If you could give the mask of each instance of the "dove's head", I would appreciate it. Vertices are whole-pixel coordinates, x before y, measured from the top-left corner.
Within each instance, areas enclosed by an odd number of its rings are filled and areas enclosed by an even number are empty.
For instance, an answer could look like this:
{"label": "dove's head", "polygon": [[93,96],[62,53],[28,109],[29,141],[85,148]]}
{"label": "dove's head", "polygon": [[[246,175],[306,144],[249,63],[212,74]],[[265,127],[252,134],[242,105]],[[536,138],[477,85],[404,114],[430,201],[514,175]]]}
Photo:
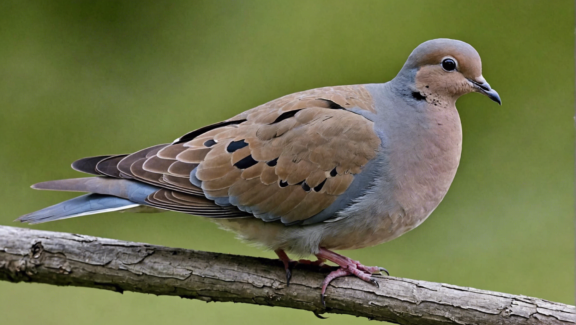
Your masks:
{"label": "dove's head", "polygon": [[420,44],[411,54],[397,77],[411,83],[412,93],[415,98],[431,100],[455,102],[459,96],[472,92],[477,92],[485,95],[497,103],[502,104],[497,92],[491,88],[482,75],[482,66],[481,59],[477,51],[470,45],[461,41],[449,39],[435,39]]}

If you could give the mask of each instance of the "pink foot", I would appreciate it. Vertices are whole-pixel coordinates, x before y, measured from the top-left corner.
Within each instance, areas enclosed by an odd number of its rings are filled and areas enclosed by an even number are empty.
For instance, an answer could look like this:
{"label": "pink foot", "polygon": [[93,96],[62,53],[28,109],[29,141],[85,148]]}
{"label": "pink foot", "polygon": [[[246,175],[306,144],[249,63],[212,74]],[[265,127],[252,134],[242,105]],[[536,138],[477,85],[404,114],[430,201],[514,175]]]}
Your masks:
{"label": "pink foot", "polygon": [[322,303],[326,308],[325,299],[325,293],[327,288],[331,281],[339,277],[351,275],[354,275],[362,280],[373,284],[379,287],[379,283],[372,277],[372,273],[379,273],[384,272],[389,275],[389,273],[385,268],[369,266],[364,266],[359,262],[346,257],[321,247],[318,254],[316,254],[319,260],[322,259],[331,261],[340,266],[340,268],[330,273],[324,280],[322,285],[321,298]]}
{"label": "pink foot", "polygon": [[282,249],[279,249],[274,251],[282,262],[283,262],[285,268],[286,274],[287,286],[289,286],[292,275],[292,270],[295,265],[299,263],[298,262],[290,260],[290,259],[287,255]]}
{"label": "pink foot", "polygon": [[290,259],[287,255],[284,250],[278,249],[274,251],[282,262],[283,262],[286,272],[287,286],[289,286],[292,274],[292,270],[297,264],[301,264],[317,266],[322,267],[331,267],[325,264],[325,259],[318,258],[318,260],[314,261],[306,260],[302,259],[298,261],[294,261]]}

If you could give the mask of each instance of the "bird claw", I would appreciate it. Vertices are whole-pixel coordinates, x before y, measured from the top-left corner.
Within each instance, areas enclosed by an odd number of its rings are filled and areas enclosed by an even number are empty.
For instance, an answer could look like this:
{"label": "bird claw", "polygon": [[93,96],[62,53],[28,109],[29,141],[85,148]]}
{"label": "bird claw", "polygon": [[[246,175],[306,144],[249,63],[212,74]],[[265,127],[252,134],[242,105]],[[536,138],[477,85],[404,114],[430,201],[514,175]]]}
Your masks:
{"label": "bird claw", "polygon": [[318,318],[321,319],[328,319],[328,317],[325,317],[318,313],[318,311],[313,311],[314,315]]}
{"label": "bird claw", "polygon": [[275,250],[275,252],[283,263],[284,265],[286,275],[287,287],[290,285],[290,281],[292,277],[292,272],[293,268],[299,263],[297,261],[293,261],[289,259],[289,258],[283,250]]}
{"label": "bird claw", "polygon": [[382,272],[385,272],[389,277],[390,275],[390,274],[387,269],[383,268],[384,267],[379,267],[379,272],[380,270],[379,274],[382,275],[383,275]]}
{"label": "bird claw", "polygon": [[326,308],[325,295],[323,291],[321,294],[321,302],[324,308]]}
{"label": "bird claw", "polygon": [[290,269],[289,268],[285,270],[286,272],[286,286],[289,287],[291,278],[292,277],[292,273]]}
{"label": "bird claw", "polygon": [[285,268],[286,272],[287,288],[290,284],[290,281],[292,277],[292,271],[294,267],[299,263],[295,261],[290,261],[287,268],[286,269]]}
{"label": "bird claw", "polygon": [[380,289],[380,285],[378,281],[376,279],[372,278],[370,278],[370,282],[375,285],[378,289]]}

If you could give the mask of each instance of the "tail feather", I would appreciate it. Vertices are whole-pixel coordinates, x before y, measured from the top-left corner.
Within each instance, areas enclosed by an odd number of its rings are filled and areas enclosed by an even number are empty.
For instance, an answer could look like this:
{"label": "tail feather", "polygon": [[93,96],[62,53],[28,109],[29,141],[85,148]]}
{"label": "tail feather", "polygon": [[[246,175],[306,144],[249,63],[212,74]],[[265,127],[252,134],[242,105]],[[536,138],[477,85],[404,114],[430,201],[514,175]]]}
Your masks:
{"label": "tail feather", "polygon": [[142,206],[148,206],[145,198],[159,189],[156,187],[130,180],[122,179],[114,179],[103,177],[88,177],[84,178],[68,179],[50,181],[36,184],[31,187],[35,189],[63,191],[88,192],[91,194],[83,195],[37,211],[22,216],[16,220],[33,224],[42,223],[57,220],[88,215],[123,210],[130,209]]}
{"label": "tail feather", "polygon": [[130,180],[122,179],[115,179],[104,177],[84,177],[86,178],[63,179],[44,182],[32,185],[32,189],[60,191],[85,192],[94,193],[119,197],[133,201],[135,203],[144,203],[147,196],[160,189],[156,187]]}
{"label": "tail feather", "polygon": [[57,204],[19,217],[16,221],[32,224],[37,224],[52,221],[76,217],[95,214],[123,210],[133,208],[140,205],[125,199],[112,196],[97,194],[87,194]]}

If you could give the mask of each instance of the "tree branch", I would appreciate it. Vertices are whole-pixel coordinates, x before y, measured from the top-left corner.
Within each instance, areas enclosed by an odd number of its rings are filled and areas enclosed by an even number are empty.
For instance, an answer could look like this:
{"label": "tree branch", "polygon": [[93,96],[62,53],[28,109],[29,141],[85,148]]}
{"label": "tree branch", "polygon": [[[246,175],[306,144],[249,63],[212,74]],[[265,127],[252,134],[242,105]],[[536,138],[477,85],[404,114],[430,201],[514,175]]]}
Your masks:
{"label": "tree branch", "polygon": [[320,301],[320,286],[327,271],[304,265],[297,265],[290,286],[286,287],[284,270],[280,261],[267,259],[171,248],[81,235],[0,226],[0,280],[15,282],[33,282],[105,289],[119,292],[130,291],[160,295],[169,295],[206,301],[229,301],[271,306],[287,307],[312,311],[316,313],[340,313],[403,324],[576,324],[576,307],[539,299],[429,282],[391,277],[379,277],[380,289],[352,277],[335,280],[328,289],[326,298],[327,308],[323,308]]}

